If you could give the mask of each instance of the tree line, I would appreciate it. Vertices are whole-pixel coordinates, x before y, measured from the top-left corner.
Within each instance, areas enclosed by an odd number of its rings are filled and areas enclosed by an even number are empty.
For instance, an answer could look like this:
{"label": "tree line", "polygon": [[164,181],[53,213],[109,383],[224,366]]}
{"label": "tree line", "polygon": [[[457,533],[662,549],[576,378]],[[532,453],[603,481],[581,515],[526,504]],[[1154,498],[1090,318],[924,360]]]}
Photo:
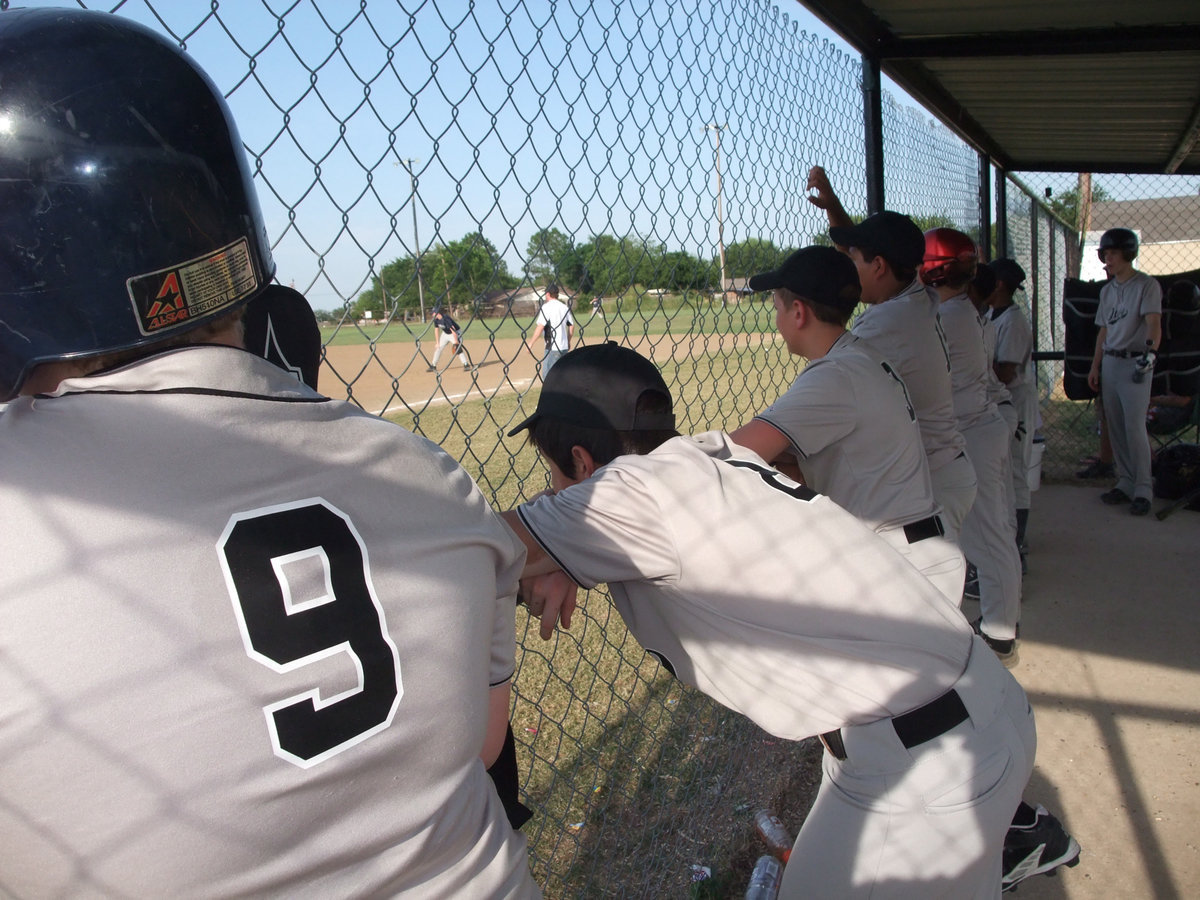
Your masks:
{"label": "tree line", "polygon": [[[424,308],[427,314],[436,304],[472,310],[485,298],[520,286],[556,282],[585,306],[593,296],[618,296],[635,286],[678,293],[692,291],[711,294],[720,291],[721,269],[719,256],[703,258],[639,236],[616,237],[602,233],[581,244],[556,228],[543,228],[530,237],[525,250],[523,274],[512,274],[496,246],[480,232],[471,232],[454,241],[437,244],[419,256],[420,281],[418,285],[418,261],[412,254],[396,258],[382,267],[347,310],[352,317],[382,319]],[[725,275],[727,286],[732,282],[775,267],[796,247],[781,247],[765,238],[750,238],[728,244],[725,249]],[[948,218],[937,216],[913,217],[922,229],[952,224]],[[812,243],[830,243],[827,235],[821,233],[811,237]]]}

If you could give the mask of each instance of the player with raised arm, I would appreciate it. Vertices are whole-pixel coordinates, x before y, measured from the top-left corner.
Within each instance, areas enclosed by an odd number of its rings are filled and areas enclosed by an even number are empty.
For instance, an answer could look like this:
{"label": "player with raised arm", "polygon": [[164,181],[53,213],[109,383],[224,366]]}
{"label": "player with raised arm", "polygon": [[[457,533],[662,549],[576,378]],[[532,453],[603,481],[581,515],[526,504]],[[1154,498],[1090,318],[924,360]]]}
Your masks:
{"label": "player with raised arm", "polygon": [[781,456],[798,465],[805,483],[869,524],[936,585],[956,607],[962,602],[965,563],[954,532],[946,527],[935,504],[929,470],[914,409],[904,383],[893,367],[867,342],[846,331],[845,324],[858,305],[861,289],[853,262],[834,248],[815,246],[796,251],[775,271],[757,274],[750,279],[751,290],[772,292],[777,328],[789,351],[810,360],[783,396],[731,434],[731,439],[780,467]]}
{"label": "player with raised arm", "polygon": [[924,234],[909,217],[890,211],[878,212],[856,225],[845,211],[821,166],[811,168],[808,181],[809,201],[827,213],[830,239],[853,260],[862,286],[862,302],[868,306],[852,325],[852,333],[870,342],[901,376],[913,401],[929,465],[935,500],[949,526],[957,533],[975,497],[976,477],[954,416],[950,379],[949,358],[938,316],[938,305],[916,275],[924,254]]}
{"label": "player with raised arm", "polygon": [[179,48],[141,25],[109,13],[43,9],[0,12],[0,400],[13,400],[0,420],[0,605],[5,615],[0,634],[0,841],[3,893],[15,896],[536,897],[523,838],[513,830],[485,772],[504,742],[514,661],[514,603],[524,552],[461,467],[434,445],[349,404],[330,400],[243,347],[243,309],[267,288],[275,269],[242,143],[219,90]]}
{"label": "player with raised arm", "polygon": [[[836,503],[783,475],[721,432],[677,437],[670,393],[654,365],[633,351],[611,343],[580,348],[563,357],[547,379],[535,412],[510,433],[526,430],[550,468],[552,491],[504,515],[527,549],[526,575],[561,571],[586,588],[605,582],[629,630],[676,676],[783,739],[820,735],[826,746],[824,780],[786,866],[781,897],[999,897],[1004,838],[1033,764],[1035,737],[1031,710],[1023,691],[945,597],[883,538]],[[552,622],[565,595],[535,587],[533,609]]]}

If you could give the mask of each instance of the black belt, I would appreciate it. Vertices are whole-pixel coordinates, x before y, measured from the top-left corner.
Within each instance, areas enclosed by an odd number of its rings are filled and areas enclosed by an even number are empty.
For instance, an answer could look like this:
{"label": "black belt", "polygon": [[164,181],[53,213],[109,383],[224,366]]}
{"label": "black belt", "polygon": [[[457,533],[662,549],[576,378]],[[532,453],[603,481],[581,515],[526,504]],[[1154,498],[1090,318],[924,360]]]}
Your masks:
{"label": "black belt", "polygon": [[1140,350],[1118,350],[1104,349],[1102,354],[1109,356],[1120,358],[1133,358],[1142,355],[1144,351]]}
{"label": "black belt", "polygon": [[915,522],[906,524],[903,527],[908,543],[912,544],[926,539],[945,535],[944,527],[939,516],[935,515]]}
{"label": "black belt", "polygon": [[[892,726],[903,746],[908,749],[918,746],[943,734],[967,719],[969,714],[954,688],[921,707],[891,719]],[[819,736],[829,753],[839,760],[845,760],[847,756],[840,729],[836,729]]]}

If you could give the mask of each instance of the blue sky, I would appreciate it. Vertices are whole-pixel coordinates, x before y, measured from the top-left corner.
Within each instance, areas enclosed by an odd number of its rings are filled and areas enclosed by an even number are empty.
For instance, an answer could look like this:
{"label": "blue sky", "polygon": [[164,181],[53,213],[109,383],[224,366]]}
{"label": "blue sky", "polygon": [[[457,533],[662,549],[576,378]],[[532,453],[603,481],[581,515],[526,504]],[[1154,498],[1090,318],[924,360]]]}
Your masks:
{"label": "blue sky", "polygon": [[[213,10],[209,0],[128,0],[116,10],[180,41],[225,93],[259,173],[256,179],[283,284],[294,282],[317,308],[330,308],[361,291],[373,270],[413,250],[412,191],[404,160],[416,158],[417,228],[421,248],[481,228],[517,275],[529,235],[547,226],[588,239],[593,233],[641,234],[701,256],[716,252],[712,132],[704,131],[705,122],[721,122],[727,243],[773,229],[797,214],[812,229],[821,223],[805,203],[788,211],[772,204],[813,162],[839,158],[856,179],[861,137],[840,124],[854,110],[839,110],[822,134],[789,136],[807,147],[806,159],[762,170],[762,138],[749,124],[795,117],[789,106],[805,99],[781,96],[766,62],[826,69],[832,54],[848,73],[855,62],[848,49],[798,4],[734,0],[547,2],[504,0],[410,4],[371,1],[364,15],[357,4],[335,0],[228,0]],[[783,35],[792,50],[775,62],[770,45]],[[22,6],[70,6],[62,2],[23,1]],[[111,11],[109,2],[87,5]]]}
{"label": "blue sky", "polygon": [[[281,282],[295,284],[316,308],[333,308],[356,296],[390,260],[481,228],[518,276],[527,240],[538,228],[553,227],[585,241],[594,234],[637,235],[704,257],[717,253],[713,133],[704,124],[720,123],[726,243],[759,235],[795,245],[823,228],[823,216],[803,200],[802,187],[809,165],[823,163],[851,208],[862,201],[862,144],[857,55],[797,3],[762,0],[490,0],[402,3],[369,0],[365,13],[348,0],[227,0],[214,6],[208,0],[127,0],[117,11],[181,41],[227,96],[253,163]],[[942,198],[932,180],[974,177],[966,170],[924,173],[902,195],[908,209],[922,202],[961,205],[962,197]],[[415,162],[418,243],[413,234],[413,195],[406,160]],[[69,6],[65,2],[22,0],[25,6]],[[914,104],[893,87],[891,97],[905,107]]]}

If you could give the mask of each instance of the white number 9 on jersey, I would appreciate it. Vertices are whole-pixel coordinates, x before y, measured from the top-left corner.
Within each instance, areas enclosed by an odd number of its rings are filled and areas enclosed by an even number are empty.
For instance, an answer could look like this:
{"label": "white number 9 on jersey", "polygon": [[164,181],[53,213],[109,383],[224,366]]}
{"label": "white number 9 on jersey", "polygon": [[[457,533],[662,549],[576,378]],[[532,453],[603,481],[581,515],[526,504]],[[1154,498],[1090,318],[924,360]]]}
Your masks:
{"label": "white number 9 on jersey", "polygon": [[[371,581],[366,548],[349,518],[320,498],[233,514],[216,546],[246,652],[251,659],[283,675],[331,656],[346,653],[358,674],[358,686],[331,697],[322,697],[319,686],[263,707],[275,755],[302,768],[311,767],[389,727],[403,692],[399,660]],[[305,596],[294,596],[289,572],[318,571],[324,587]]]}

